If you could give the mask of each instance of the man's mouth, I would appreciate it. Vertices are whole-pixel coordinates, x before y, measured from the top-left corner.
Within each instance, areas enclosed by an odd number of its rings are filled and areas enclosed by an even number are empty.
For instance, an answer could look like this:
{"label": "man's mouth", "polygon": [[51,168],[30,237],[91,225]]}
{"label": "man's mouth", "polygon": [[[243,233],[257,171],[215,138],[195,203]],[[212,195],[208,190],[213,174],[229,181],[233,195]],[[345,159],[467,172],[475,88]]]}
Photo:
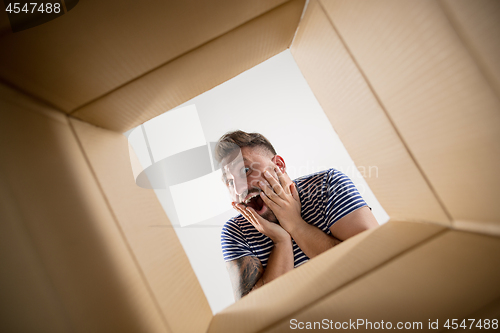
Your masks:
{"label": "man's mouth", "polygon": [[260,193],[251,193],[253,194],[249,195],[243,203],[248,207],[250,207],[254,209],[259,215],[263,209],[265,205],[264,202],[260,196]]}

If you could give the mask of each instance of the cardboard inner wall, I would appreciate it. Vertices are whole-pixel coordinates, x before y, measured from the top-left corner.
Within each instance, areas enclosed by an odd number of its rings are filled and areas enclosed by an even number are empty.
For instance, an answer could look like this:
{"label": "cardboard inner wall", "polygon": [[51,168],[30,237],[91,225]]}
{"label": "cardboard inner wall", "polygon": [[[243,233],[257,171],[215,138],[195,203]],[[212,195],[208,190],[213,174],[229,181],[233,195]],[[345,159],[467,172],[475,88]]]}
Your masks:
{"label": "cardboard inner wall", "polygon": [[127,331],[168,332],[204,332],[213,316],[209,305],[178,239],[153,191],[137,187],[131,169],[127,139],[123,134],[102,129],[68,117],[2,85],[0,89],[0,154],[10,159],[1,165],[2,229],[0,233],[2,250],[0,260],[3,273],[0,283],[2,294],[2,331],[92,332]]}
{"label": "cardboard inner wall", "polygon": [[[132,0],[115,1],[82,1],[70,12],[46,24],[14,34],[5,33],[0,38],[0,47],[8,52],[0,52],[0,77],[29,94],[45,101],[59,109],[69,113],[82,106],[139,77],[164,65],[280,5],[287,0],[222,0],[200,1],[195,0],[173,1],[152,0],[145,3]],[[3,22],[7,21],[7,15],[3,10],[0,14]]]}
{"label": "cardboard inner wall", "polygon": [[[436,224],[391,221],[376,229],[363,233],[340,245],[333,251],[327,251],[305,265],[297,268],[279,280],[274,280],[235,304],[216,314],[208,332],[287,332],[291,330],[291,320],[295,318],[299,322],[321,322],[325,318],[334,322],[348,322],[360,319],[376,322],[391,322],[395,327],[398,322],[423,322],[422,330],[428,330],[428,320],[439,320],[441,327],[448,318],[497,318],[500,289],[496,282],[500,276],[500,268],[495,264],[500,258],[500,239],[496,237],[453,230]],[[362,326],[362,331],[373,331]]]}
{"label": "cardboard inner wall", "polygon": [[0,78],[17,89],[44,101],[48,104],[75,117],[108,129],[124,132],[220,84],[284,50],[290,45],[303,11],[305,0],[256,0],[251,2],[244,0],[183,1],[169,2],[154,0],[145,5],[136,1],[120,1],[119,6],[115,3],[86,2],[56,20],[21,33],[0,35],[0,48],[9,52],[0,52]]}
{"label": "cardboard inner wall", "polygon": [[146,280],[137,265],[114,217],[80,147],[65,115],[38,103],[2,85],[0,89],[0,153],[3,161],[0,166],[2,202],[1,217],[1,260],[2,272],[0,285],[2,297],[1,302],[1,331],[73,332],[130,331],[169,332],[166,321],[148,289]]}
{"label": "cardboard inner wall", "polygon": [[154,192],[137,186],[131,168],[127,139],[123,134],[103,129],[75,119],[70,119],[71,126],[75,131],[78,140],[111,210],[123,234],[155,300],[173,332],[196,332],[205,330],[212,316],[212,312],[187,257],[177,236]]}
{"label": "cardboard inner wall", "polygon": [[[359,278],[372,273],[389,262],[393,261],[401,254],[412,250],[444,232],[447,228],[434,224],[399,222],[388,222],[379,228],[370,230],[356,236],[339,246],[333,251],[328,251],[315,258],[306,265],[297,268],[279,280],[272,281],[257,290],[221,312],[216,314],[210,325],[209,332],[262,332],[282,321],[290,320],[328,295],[333,295],[351,282]],[[324,318],[332,318],[336,314],[333,312]],[[358,301],[364,298],[360,297]]]}
{"label": "cardboard inner wall", "polygon": [[416,164],[414,160],[373,91],[342,42],[326,14],[317,1],[311,1],[304,16],[291,49],[293,56],[315,95],[356,165],[365,167],[374,166],[378,167],[378,177],[367,178],[367,182],[381,204],[392,219],[438,222],[447,225],[451,224],[449,218]]}
{"label": "cardboard inner wall", "polygon": [[443,0],[439,3],[457,34],[475,61],[478,68],[482,73],[496,92],[497,95],[500,99],[500,63],[497,58],[500,53],[500,40],[498,36],[500,29],[500,2],[493,0],[483,0],[478,3],[465,0]]}
{"label": "cardboard inner wall", "polygon": [[[324,109],[357,165],[378,165],[380,178],[366,180],[390,217],[432,221],[462,227],[466,224],[468,230],[499,234],[500,208],[497,202],[500,197],[500,176],[497,171],[500,160],[500,102],[491,79],[484,75],[485,71],[496,77],[496,67],[485,60],[479,67],[476,53],[485,59],[491,59],[491,52],[485,52],[486,39],[497,46],[500,30],[486,34],[477,45],[466,45],[439,1],[418,1],[400,2],[318,1],[312,0],[291,49],[296,60]],[[487,23],[494,20],[495,11],[487,13],[483,9],[482,14]],[[468,25],[456,19],[455,24],[467,31]]]}
{"label": "cardboard inner wall", "polygon": [[[492,263],[500,259],[500,242],[498,238],[484,235],[455,231],[446,231],[426,241],[410,251],[402,253],[394,260],[355,280],[336,291],[326,295],[316,302],[297,311],[259,332],[284,332],[290,330],[290,319],[305,322],[320,322],[325,318],[331,318],[339,322],[354,321],[358,318],[373,323],[382,321],[391,323],[394,330],[398,322],[422,323],[419,329],[412,327],[415,331],[423,329],[429,331],[428,322],[438,320],[440,327],[450,318],[459,318],[459,323],[465,318],[479,318],[474,316],[486,312],[490,315],[486,319],[498,318],[498,309],[495,305],[500,295],[500,287],[497,282],[500,277],[500,268]],[[374,331],[364,324],[361,329],[365,331]],[[452,248],[456,251],[446,251]]]}
{"label": "cardboard inner wall", "polygon": [[284,50],[290,45],[304,7],[304,0],[292,0],[281,5],[210,41],[142,76],[75,110],[72,115],[77,118],[115,131],[124,132],[189,100],[206,91],[211,89]]}

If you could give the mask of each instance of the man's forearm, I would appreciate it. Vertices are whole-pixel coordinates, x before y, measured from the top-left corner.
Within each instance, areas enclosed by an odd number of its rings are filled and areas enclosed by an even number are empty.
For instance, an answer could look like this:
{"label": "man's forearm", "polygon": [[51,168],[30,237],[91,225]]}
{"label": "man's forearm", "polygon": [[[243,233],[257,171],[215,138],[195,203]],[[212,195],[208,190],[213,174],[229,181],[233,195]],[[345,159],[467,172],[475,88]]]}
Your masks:
{"label": "man's forearm", "polygon": [[257,282],[252,290],[256,289],[269,282],[286,273],[294,268],[294,261],[293,248],[291,240],[283,241],[284,242],[275,243],[268,260],[267,266],[265,271],[261,278]]}
{"label": "man's forearm", "polygon": [[305,254],[310,258],[312,258],[322,253],[336,245],[342,242],[333,236],[328,235],[318,228],[305,222],[303,222],[293,229],[289,231],[292,237]]}

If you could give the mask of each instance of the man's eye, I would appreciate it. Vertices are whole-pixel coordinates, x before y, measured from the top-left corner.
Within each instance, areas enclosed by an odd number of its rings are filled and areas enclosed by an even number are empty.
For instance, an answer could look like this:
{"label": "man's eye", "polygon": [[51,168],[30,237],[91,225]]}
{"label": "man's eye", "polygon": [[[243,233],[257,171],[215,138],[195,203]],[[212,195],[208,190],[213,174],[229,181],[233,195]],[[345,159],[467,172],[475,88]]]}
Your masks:
{"label": "man's eye", "polygon": [[233,183],[233,179],[227,179],[226,181],[226,185],[229,186],[233,186],[234,182]]}
{"label": "man's eye", "polygon": [[242,171],[245,175],[248,174],[249,170],[250,172],[250,168],[246,167],[247,168],[243,168]]}

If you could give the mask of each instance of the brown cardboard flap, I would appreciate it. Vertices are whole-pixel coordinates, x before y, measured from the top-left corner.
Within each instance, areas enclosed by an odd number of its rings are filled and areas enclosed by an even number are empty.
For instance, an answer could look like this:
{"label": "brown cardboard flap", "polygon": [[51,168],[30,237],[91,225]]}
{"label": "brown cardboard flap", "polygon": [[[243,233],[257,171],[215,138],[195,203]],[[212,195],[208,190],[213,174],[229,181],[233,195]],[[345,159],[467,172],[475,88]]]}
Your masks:
{"label": "brown cardboard flap", "polygon": [[473,232],[478,232],[482,233],[496,236],[500,236],[500,229],[498,221],[481,221],[475,220],[477,221],[454,220],[453,223],[453,227],[457,229]]}
{"label": "brown cardboard flap", "polygon": [[136,185],[131,166],[127,138],[122,134],[102,129],[75,119],[69,119],[73,128],[117,222],[121,231],[142,271],[155,300],[172,332],[205,332],[212,317],[212,311],[177,236],[153,190],[143,189]]}
{"label": "brown cardboard flap", "polygon": [[215,315],[208,332],[260,332],[279,323],[286,318],[316,304],[327,295],[334,293],[386,263],[394,261],[402,253],[420,245],[435,237],[446,228],[435,224],[400,222],[389,222],[379,227],[366,231],[350,239],[304,264],[283,276],[252,292],[236,303]]}
{"label": "brown cardboard flap", "polygon": [[33,245],[29,234],[25,228],[23,218],[12,192],[4,178],[0,177],[0,228],[0,265],[2,269],[2,274],[0,278],[0,291],[2,295],[0,302],[0,310],[2,314],[2,319],[0,323],[0,330],[6,332],[22,331],[31,332],[66,332],[71,331],[72,324],[68,321],[64,314],[63,308],[56,291],[46,273],[42,262]]}
{"label": "brown cardboard flap", "polygon": [[446,15],[454,27],[457,33],[475,60],[482,73],[496,91],[497,96],[500,98],[500,61],[497,61],[500,57],[500,2],[495,0],[479,0],[475,1],[459,0],[440,0]]}
{"label": "brown cardboard flap", "polygon": [[450,224],[449,220],[405,145],[370,86],[365,80],[362,73],[336,33],[327,16],[316,1],[311,1],[299,27],[297,35],[291,48],[293,56],[315,95],[356,165],[366,168],[376,167],[377,173],[365,179],[379,201],[391,218],[419,221],[429,221]]}
{"label": "brown cardboard flap", "polygon": [[0,167],[0,192],[2,207],[0,211],[1,229],[0,233],[2,248],[0,262],[2,268],[0,305],[2,316],[0,331],[75,332],[118,332],[135,331],[164,332],[168,330],[125,241],[108,207],[96,181],[69,126],[66,116],[45,107],[38,109],[39,105],[3,86],[0,90],[0,153],[2,160]]}
{"label": "brown cardboard flap", "polygon": [[258,17],[210,42],[205,44],[99,99],[77,110],[72,115],[77,118],[111,130],[123,132],[167,111],[180,104],[218,85],[286,49],[290,44],[299,21],[304,5],[304,0],[292,0]]}
{"label": "brown cardboard flap", "polygon": [[[500,221],[500,172],[500,100],[473,57],[437,1],[363,1],[320,1],[342,38],[384,107],[407,146],[436,195],[454,220]],[[470,6],[481,6],[482,1],[471,2]],[[486,50],[488,58],[495,55]],[[491,20],[487,15],[486,21]]]}
{"label": "brown cardboard flap", "polygon": [[52,21],[18,33],[8,32],[0,36],[0,77],[24,91],[45,100],[63,110],[69,112],[152,70],[270,10],[287,0],[193,0],[173,1],[151,0],[146,3],[133,0],[121,0],[117,1],[81,1],[68,13]]}
{"label": "brown cardboard flap", "polygon": [[[437,236],[398,257],[341,289],[330,294],[309,307],[304,308],[262,332],[282,332],[290,329],[290,320],[295,319],[299,322],[330,320],[341,323],[350,320],[355,322],[359,319],[373,323],[378,322],[380,328],[381,321],[390,322],[395,330],[398,322],[407,323],[422,323],[419,329],[429,330],[429,323],[438,320],[439,328],[446,330],[443,326],[448,319],[457,319],[459,323],[464,319],[480,319],[471,315],[489,315],[488,320],[498,319],[500,309],[493,303],[500,297],[500,267],[497,263],[500,259],[500,238],[457,231],[448,231]],[[368,331],[376,330],[363,325],[357,329]],[[418,327],[411,326],[416,331]]]}

